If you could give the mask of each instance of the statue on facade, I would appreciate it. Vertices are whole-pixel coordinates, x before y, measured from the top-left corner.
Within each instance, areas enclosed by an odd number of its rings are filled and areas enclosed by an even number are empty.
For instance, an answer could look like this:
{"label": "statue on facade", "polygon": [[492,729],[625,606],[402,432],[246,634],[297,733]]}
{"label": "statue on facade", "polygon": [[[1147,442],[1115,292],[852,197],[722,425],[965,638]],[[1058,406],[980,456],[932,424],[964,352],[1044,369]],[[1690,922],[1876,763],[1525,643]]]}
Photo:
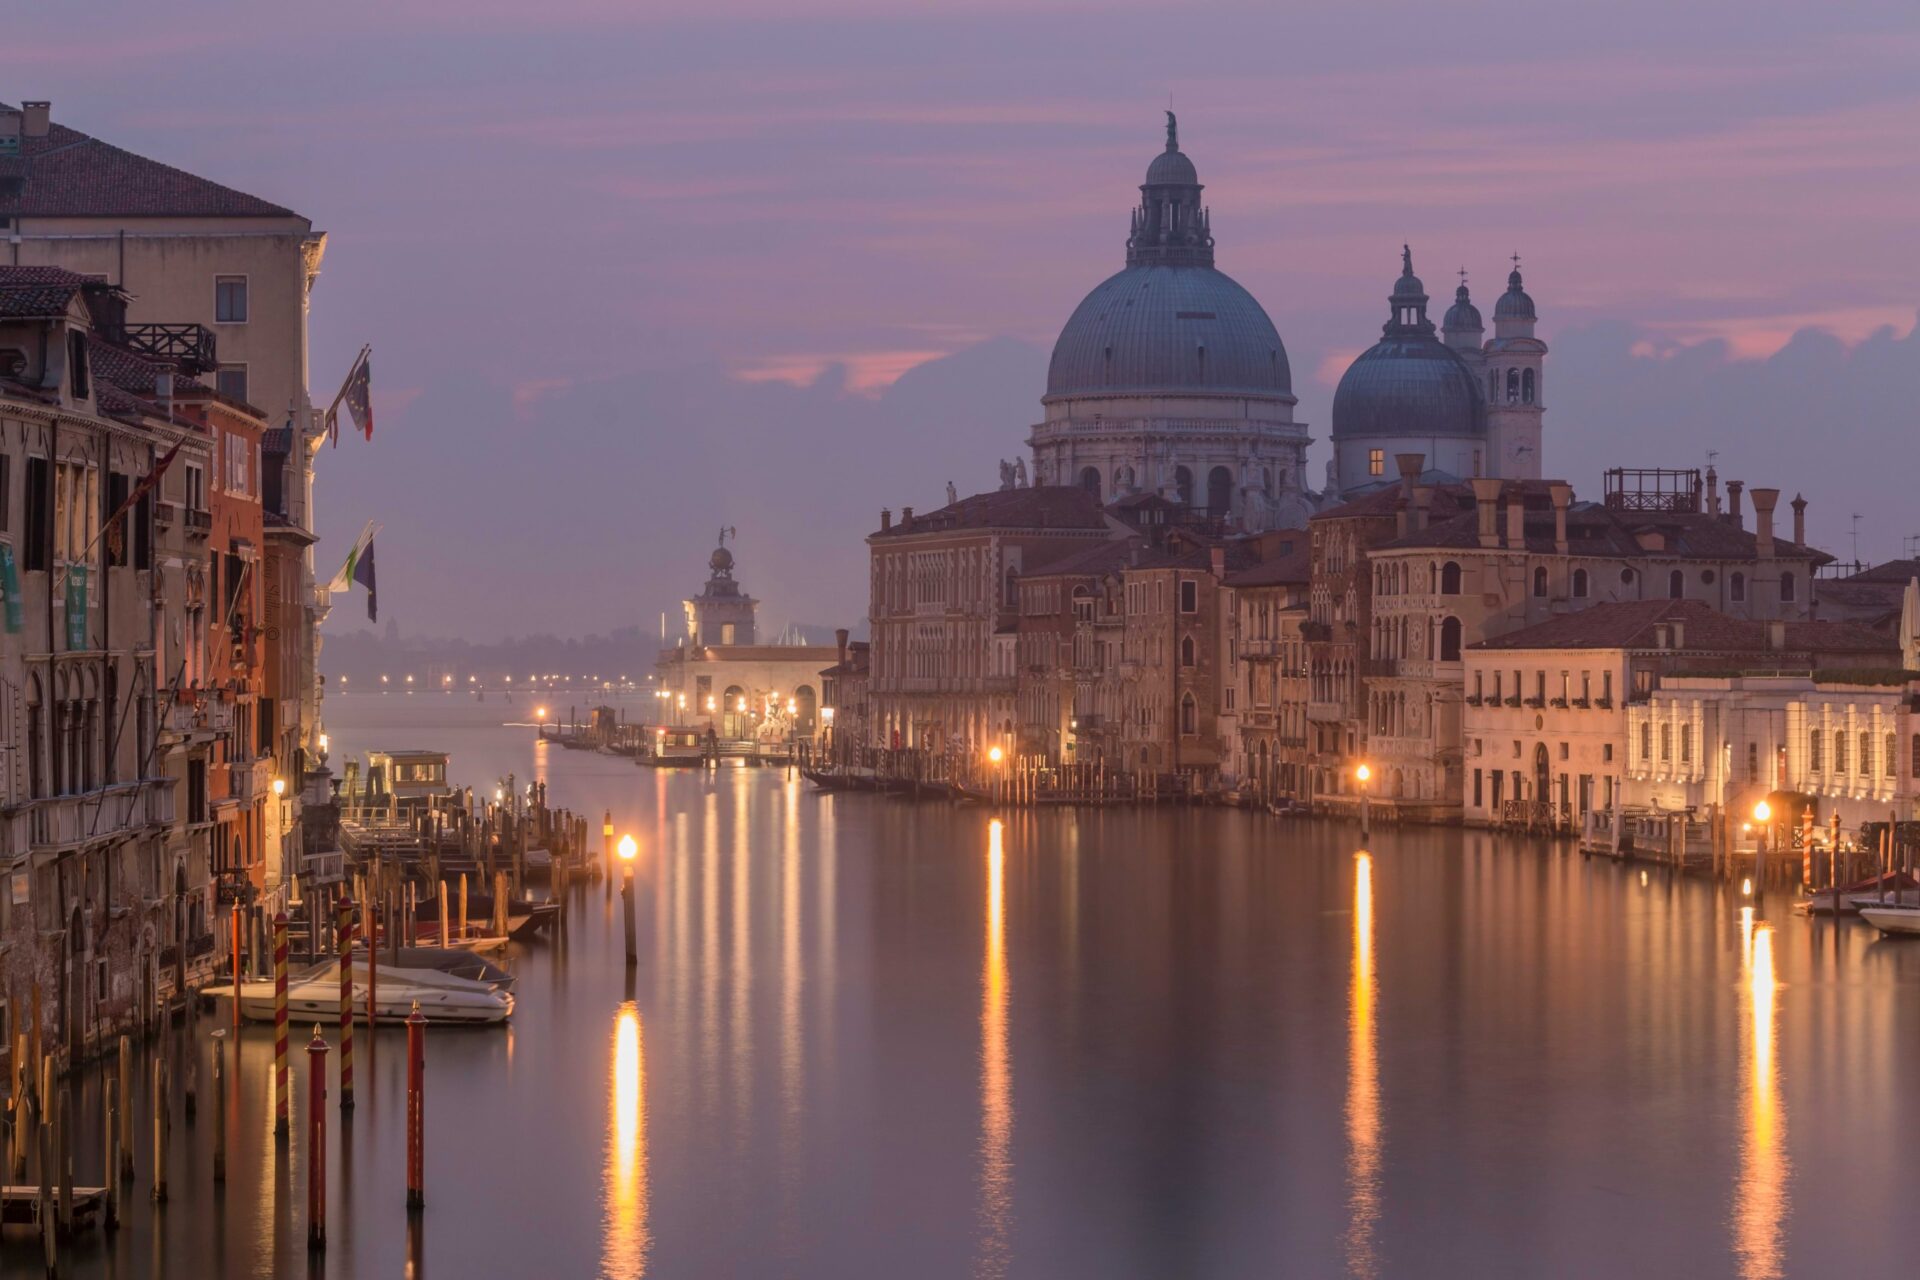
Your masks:
{"label": "statue on facade", "polygon": [[957,490],[953,481],[949,480],[946,484],[946,501],[949,506],[953,505],[958,502]]}
{"label": "statue on facade", "polygon": [[1014,488],[1014,471],[1012,463],[1003,459],[999,463],[999,472],[1000,482],[998,488],[1003,491]]}
{"label": "statue on facade", "polygon": [[1021,457],[1016,459],[1014,463],[1015,479],[1015,488],[1025,488],[1029,487],[1028,475],[1025,458]]}

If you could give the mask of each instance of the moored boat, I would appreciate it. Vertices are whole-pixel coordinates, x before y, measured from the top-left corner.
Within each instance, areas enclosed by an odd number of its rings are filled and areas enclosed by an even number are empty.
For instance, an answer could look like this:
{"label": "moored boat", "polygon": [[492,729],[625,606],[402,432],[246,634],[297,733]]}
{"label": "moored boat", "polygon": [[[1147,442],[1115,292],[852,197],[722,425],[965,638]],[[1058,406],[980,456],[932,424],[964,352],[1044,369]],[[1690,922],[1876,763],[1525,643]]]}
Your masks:
{"label": "moored boat", "polygon": [[[376,968],[374,990],[374,1020],[380,1024],[404,1024],[416,1006],[430,1023],[487,1025],[507,1021],[515,1004],[511,994],[484,984],[434,970]],[[340,979],[337,965],[330,963],[305,971],[288,982],[287,1006],[291,1020],[338,1018],[340,1005]],[[238,995],[240,1013],[250,1021],[273,1022],[275,1014],[274,982],[263,980],[241,982]],[[364,965],[354,964],[351,1003],[357,1017],[364,1018],[369,998]],[[205,996],[234,999],[234,985],[227,983],[204,988]]]}
{"label": "moored boat", "polygon": [[1862,918],[1886,935],[1920,935],[1920,905],[1914,906],[1861,906],[1860,913]]}

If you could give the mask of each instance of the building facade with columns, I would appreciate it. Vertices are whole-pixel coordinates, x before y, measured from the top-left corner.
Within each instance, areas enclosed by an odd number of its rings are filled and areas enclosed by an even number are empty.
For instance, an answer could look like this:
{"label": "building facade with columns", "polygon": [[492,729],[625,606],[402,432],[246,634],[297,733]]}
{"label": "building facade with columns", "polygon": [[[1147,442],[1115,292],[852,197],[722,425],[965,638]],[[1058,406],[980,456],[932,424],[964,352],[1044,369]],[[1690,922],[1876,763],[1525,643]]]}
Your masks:
{"label": "building facade with columns", "polygon": [[1052,352],[1041,421],[1029,434],[1036,484],[1080,486],[1104,501],[1149,493],[1250,530],[1299,525],[1313,508],[1305,474],[1308,431],[1297,422],[1288,356],[1270,317],[1250,293],[1215,265],[1215,241],[1194,163],[1180,150],[1173,113],[1168,112],[1166,148],[1150,162],[1133,215],[1124,267],[1088,294],[1062,328]]}

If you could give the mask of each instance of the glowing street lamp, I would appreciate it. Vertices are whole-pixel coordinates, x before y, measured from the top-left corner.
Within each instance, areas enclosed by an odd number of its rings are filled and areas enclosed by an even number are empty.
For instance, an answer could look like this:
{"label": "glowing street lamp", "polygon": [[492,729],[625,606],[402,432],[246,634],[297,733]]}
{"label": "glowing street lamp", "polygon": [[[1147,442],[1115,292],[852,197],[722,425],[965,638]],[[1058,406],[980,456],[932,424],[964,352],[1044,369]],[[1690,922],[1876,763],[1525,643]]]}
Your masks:
{"label": "glowing street lamp", "polygon": [[276,777],[272,779],[271,785],[272,791],[276,798],[284,796],[286,789],[286,780],[282,777]]}
{"label": "glowing street lamp", "polygon": [[989,748],[987,753],[989,761],[997,766],[1004,760],[1004,750],[998,745],[994,745]]}
{"label": "glowing street lamp", "polygon": [[1771,840],[1771,824],[1772,812],[1770,804],[1763,798],[1756,803],[1752,812],[1753,819],[1759,830],[1755,869],[1752,879],[1756,906],[1764,901],[1766,870],[1766,860]]}
{"label": "glowing street lamp", "polygon": [[637,854],[637,843],[632,835],[622,835],[618,845],[618,852],[623,864],[623,881],[621,891],[624,907],[625,956],[627,968],[631,969],[637,965],[637,952],[635,919],[633,862]]}
{"label": "glowing street lamp", "polygon": [[1372,772],[1368,764],[1360,762],[1355,769],[1355,776],[1359,786],[1360,796],[1360,804],[1361,834],[1363,843],[1370,841],[1370,820],[1369,797],[1367,788]]}

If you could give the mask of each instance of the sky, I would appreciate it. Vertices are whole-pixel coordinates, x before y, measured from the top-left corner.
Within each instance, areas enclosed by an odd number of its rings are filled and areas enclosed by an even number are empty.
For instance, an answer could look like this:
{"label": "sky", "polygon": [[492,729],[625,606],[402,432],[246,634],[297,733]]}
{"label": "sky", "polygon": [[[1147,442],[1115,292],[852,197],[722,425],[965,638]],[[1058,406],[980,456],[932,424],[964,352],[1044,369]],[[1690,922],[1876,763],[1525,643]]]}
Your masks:
{"label": "sky", "polygon": [[[373,343],[378,435],[323,454],[316,496],[321,562],[329,567],[368,518],[380,521],[381,609],[411,635],[582,634],[647,624],[699,587],[717,530],[736,528],[740,580],[763,602],[762,623],[856,624],[866,607],[865,544],[880,512],[992,486],[1037,419],[1050,341],[1082,295],[1122,264],[1127,218],[1171,101],[1212,210],[1219,265],[1262,300],[1283,336],[1320,475],[1332,390],[1347,362],[1377,337],[1404,240],[1441,311],[1461,267],[1487,311],[1518,252],[1547,342],[1545,469],[1597,497],[1606,466],[1718,466],[1722,476],[1807,494],[1810,538],[1843,557],[1890,558],[1920,527],[1913,491],[1920,382],[1920,9],[1910,3],[1369,3],[1135,3],[1131,0],[708,0],[702,3],[336,1],[320,9],[180,0],[170,5],[93,3],[87,24],[50,5],[12,15],[0,51],[0,100],[50,98],[62,123],[300,210],[330,237],[312,308],[313,397],[325,403],[361,342]],[[351,606],[328,629],[364,625]]]}

